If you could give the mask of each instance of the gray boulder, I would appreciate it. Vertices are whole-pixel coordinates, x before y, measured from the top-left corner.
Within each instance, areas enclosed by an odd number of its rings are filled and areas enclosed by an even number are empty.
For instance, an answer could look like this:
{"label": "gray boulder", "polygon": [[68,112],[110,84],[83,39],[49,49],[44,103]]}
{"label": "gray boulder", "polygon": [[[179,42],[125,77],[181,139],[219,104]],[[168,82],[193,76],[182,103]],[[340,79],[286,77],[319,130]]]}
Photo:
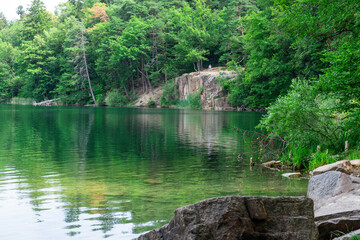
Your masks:
{"label": "gray boulder", "polygon": [[352,210],[354,211],[343,212],[320,216],[316,217],[315,220],[319,233],[319,240],[325,240],[332,239],[332,237],[336,236],[340,233],[345,233],[359,229],[360,229],[360,210]]}
{"label": "gray boulder", "polygon": [[287,239],[298,240],[302,239],[307,240],[318,239],[318,232],[314,223],[313,210],[313,203],[311,199],[300,197],[244,197],[234,196],[232,197],[222,197],[205,200],[198,203],[180,208],[176,210],[172,219],[169,224],[140,236],[138,240],[153,240],[157,239],[170,240],[219,240],[239,240],[243,239],[250,240],[260,239],[277,240]]}
{"label": "gray boulder", "polygon": [[327,203],[329,198],[345,193],[352,191],[354,189],[354,185],[350,176],[344,173],[336,171],[330,171],[324,173],[320,175],[313,176],[309,181],[307,197],[311,198],[314,202],[314,211],[318,210],[320,207],[324,206],[324,203]]}
{"label": "gray boulder", "polygon": [[348,232],[353,230],[360,229],[360,178],[348,175],[342,172],[334,171],[330,171],[319,175],[314,176],[310,179],[308,187],[308,192],[307,196],[314,201],[314,206],[315,222],[319,231],[319,239],[329,239],[336,232]]}

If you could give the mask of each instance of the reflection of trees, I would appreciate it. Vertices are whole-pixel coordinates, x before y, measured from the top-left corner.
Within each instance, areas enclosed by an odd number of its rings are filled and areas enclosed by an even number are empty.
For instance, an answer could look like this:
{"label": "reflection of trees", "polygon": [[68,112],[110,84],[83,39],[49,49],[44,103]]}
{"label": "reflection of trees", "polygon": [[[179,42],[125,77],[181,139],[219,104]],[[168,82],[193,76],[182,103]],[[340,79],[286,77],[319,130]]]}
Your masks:
{"label": "reflection of trees", "polygon": [[88,108],[86,112],[84,112],[78,120],[77,123],[76,130],[77,134],[74,135],[75,139],[74,140],[77,151],[79,155],[78,168],[79,171],[83,171],[86,167],[86,156],[88,152],[89,148],[89,141],[92,129],[94,122],[95,115],[94,114],[94,109],[90,108]]}
{"label": "reflection of trees", "polygon": [[[107,236],[117,224],[134,223],[134,232],[146,231],[164,224],[163,220],[168,220],[175,208],[212,196],[246,193],[253,191],[248,179],[256,178],[256,171],[243,175],[245,171],[243,167],[225,156],[230,156],[240,148],[239,135],[235,134],[234,128],[250,129],[257,123],[259,116],[245,117],[238,113],[222,113],[153,109],[79,108],[42,108],[16,107],[24,110],[13,112],[8,115],[0,115],[0,168],[15,168],[25,183],[19,191],[25,190],[37,214],[44,206],[47,192],[43,190],[50,187],[60,187],[57,198],[64,210],[64,219],[69,236],[81,231],[81,220],[83,215],[92,224],[92,228]],[[268,179],[261,172],[262,178],[255,184],[260,185],[264,180],[266,188],[272,189]],[[6,162],[1,152],[4,148],[9,152]],[[51,181],[45,176],[52,175]]]}

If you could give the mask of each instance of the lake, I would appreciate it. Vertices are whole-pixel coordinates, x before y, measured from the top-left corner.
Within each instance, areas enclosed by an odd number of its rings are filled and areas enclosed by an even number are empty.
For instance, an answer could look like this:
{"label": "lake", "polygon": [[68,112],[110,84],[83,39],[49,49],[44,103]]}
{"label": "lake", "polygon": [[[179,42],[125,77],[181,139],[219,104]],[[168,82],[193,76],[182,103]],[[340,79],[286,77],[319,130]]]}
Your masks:
{"label": "lake", "polygon": [[142,233],[164,225],[170,220],[175,209],[207,198],[228,195],[275,196],[306,195],[308,180],[292,180],[282,177],[281,173],[256,166],[250,171],[249,160],[236,157],[248,148],[243,140],[243,136],[233,129],[253,130],[262,115],[258,113],[196,111],[189,110],[86,107],[42,107],[7,105],[0,105],[0,240],[35,239],[124,239],[134,239]]}

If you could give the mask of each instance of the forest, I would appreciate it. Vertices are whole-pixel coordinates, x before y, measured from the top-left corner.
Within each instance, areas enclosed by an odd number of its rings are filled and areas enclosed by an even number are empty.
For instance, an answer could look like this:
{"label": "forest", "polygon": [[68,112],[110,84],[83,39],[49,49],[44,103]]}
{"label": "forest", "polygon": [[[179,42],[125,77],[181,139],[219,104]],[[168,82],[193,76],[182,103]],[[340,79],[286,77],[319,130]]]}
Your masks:
{"label": "forest", "polygon": [[33,0],[28,9],[20,5],[17,10],[20,20],[10,22],[0,13],[0,103],[28,102],[59,98],[63,104],[88,104],[121,106],[131,104],[139,94],[161,86],[165,89],[162,104],[169,105],[176,101],[174,78],[184,73],[201,70],[209,65],[226,67],[239,73],[237,78],[219,82],[229,94],[229,101],[232,106],[246,106],[252,108],[268,108],[258,128],[268,131],[267,139],[279,139],[287,144],[279,157],[298,166],[310,168],[336,160],[335,154],[341,153],[349,157],[359,156],[360,138],[360,3],[356,0],[152,0],[70,0],[58,6],[55,14],[48,12],[42,0]]}

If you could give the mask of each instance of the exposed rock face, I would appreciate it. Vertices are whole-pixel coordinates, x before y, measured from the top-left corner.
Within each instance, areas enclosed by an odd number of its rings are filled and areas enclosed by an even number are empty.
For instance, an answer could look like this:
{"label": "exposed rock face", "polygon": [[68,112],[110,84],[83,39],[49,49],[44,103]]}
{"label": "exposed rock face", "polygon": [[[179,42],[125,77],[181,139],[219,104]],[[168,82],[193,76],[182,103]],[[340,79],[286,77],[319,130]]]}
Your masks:
{"label": "exposed rock face", "polygon": [[[314,200],[315,221],[319,231],[320,239],[330,239],[332,232],[338,231],[346,233],[353,230],[360,229],[360,178],[343,173],[343,168],[336,167],[336,169],[340,169],[342,171],[329,171],[315,176],[310,179],[308,189],[308,197]],[[334,165],[326,167],[328,169],[333,169]],[[341,166],[345,163],[340,161],[338,166]]]}
{"label": "exposed rock face", "polygon": [[139,237],[140,240],[157,240],[161,239],[166,240],[174,239],[185,240],[237,240],[244,239],[248,240],[257,239],[277,240],[286,239],[298,240],[302,239],[307,240],[314,240],[318,238],[318,232],[314,223],[313,212],[313,204],[312,200],[302,197],[221,197],[209,199],[192,205],[179,208],[175,211],[174,216],[170,223],[159,229],[154,230]]}
{"label": "exposed rock face", "polygon": [[218,77],[225,78],[235,78],[237,75],[234,73],[228,71],[214,72],[210,72],[204,71],[202,72],[197,72],[186,74],[184,74],[180,77],[176,78],[176,80],[178,87],[180,99],[186,99],[190,93],[191,94],[198,93],[201,88],[202,90],[200,95],[202,100],[202,105],[205,109],[226,110],[232,110],[232,109],[227,100],[227,96],[224,96],[222,89],[217,80]]}

